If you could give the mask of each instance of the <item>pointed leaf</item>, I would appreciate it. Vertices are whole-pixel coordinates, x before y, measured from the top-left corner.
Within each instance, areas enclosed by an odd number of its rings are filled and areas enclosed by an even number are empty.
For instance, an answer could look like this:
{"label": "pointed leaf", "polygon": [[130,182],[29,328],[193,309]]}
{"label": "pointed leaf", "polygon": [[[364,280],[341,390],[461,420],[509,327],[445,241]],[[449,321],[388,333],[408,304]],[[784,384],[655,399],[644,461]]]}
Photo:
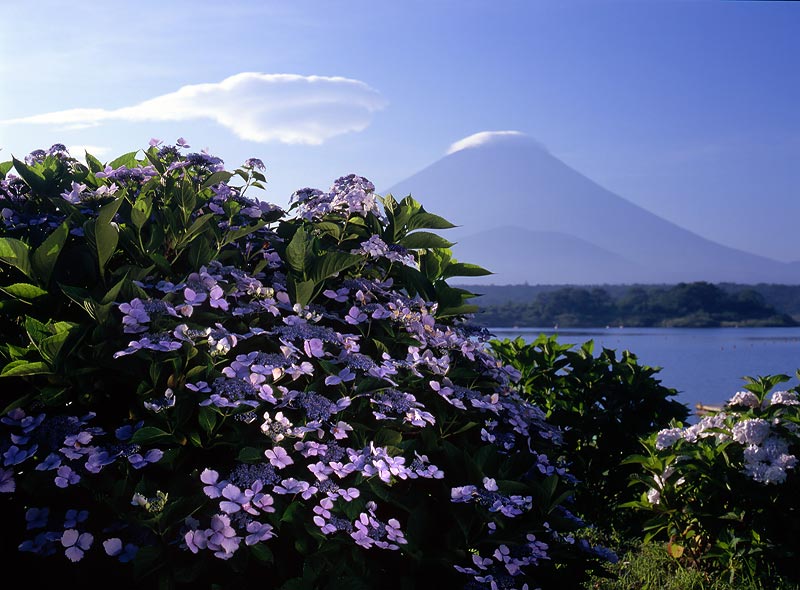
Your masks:
{"label": "pointed leaf", "polygon": [[420,209],[420,211],[410,217],[407,223],[407,227],[409,231],[417,229],[449,229],[457,226],[437,215],[426,212],[424,209]]}
{"label": "pointed leaf", "polygon": [[35,362],[31,362],[23,360],[12,361],[12,362],[5,366],[0,374],[0,377],[24,376],[40,374],[51,374],[51,369],[47,364],[39,361]]}
{"label": "pointed leaf", "polygon": [[29,166],[23,162],[16,159],[17,158],[12,158],[15,170],[20,177],[30,186],[34,193],[40,194],[46,192],[48,182],[39,170]]}
{"label": "pointed leaf", "polygon": [[91,317],[97,321],[99,321],[98,312],[98,304],[92,298],[88,291],[81,288],[58,284],[63,293],[88,313]]}
{"label": "pointed leaf", "polygon": [[135,432],[131,438],[131,443],[144,444],[153,444],[167,442],[175,442],[175,437],[171,434],[159,428],[150,426],[144,426]]}
{"label": "pointed leaf", "polygon": [[450,248],[454,243],[447,240],[438,235],[431,232],[419,231],[408,234],[397,242],[402,246],[408,249],[435,248]]}
{"label": "pointed leaf", "polygon": [[26,316],[24,323],[25,329],[32,343],[37,346],[45,338],[50,336],[54,333],[47,325],[32,317]]}
{"label": "pointed leaf", "polygon": [[217,184],[223,183],[227,183],[232,177],[233,173],[226,171],[220,171],[212,174],[203,182],[202,187],[203,189],[212,187]]}
{"label": "pointed leaf", "polygon": [[119,230],[112,222],[124,199],[123,195],[100,208],[94,229],[95,235],[94,235],[98,258],[99,269],[102,277],[104,275],[106,265],[116,250],[119,238]]}
{"label": "pointed leaf", "polygon": [[48,292],[32,284],[26,283],[17,283],[3,287],[0,287],[1,290],[8,294],[21,300],[29,302],[48,295]]}
{"label": "pointed leaf", "polygon": [[47,286],[58,258],[69,234],[69,227],[65,221],[55,229],[33,252],[31,258],[32,267],[39,278],[42,285]]}
{"label": "pointed leaf", "polygon": [[148,195],[146,196],[140,195],[134,204],[131,209],[131,220],[136,227],[140,229],[149,219],[152,209],[152,198]]}
{"label": "pointed leaf", "polygon": [[494,274],[493,272],[474,264],[455,262],[448,265],[444,270],[442,274],[442,278],[445,279],[457,276],[482,276]]}
{"label": "pointed leaf", "polygon": [[71,331],[63,331],[41,341],[38,347],[43,358],[49,363],[53,364],[60,351],[71,335]]}
{"label": "pointed leaf", "polygon": [[89,151],[85,152],[86,163],[88,164],[89,168],[92,173],[101,172],[104,170],[103,164],[94,156],[87,152]]}
{"label": "pointed leaf", "polygon": [[0,238],[0,259],[16,268],[29,278],[34,278],[30,260],[30,247],[20,240],[13,238]]}
{"label": "pointed leaf", "polygon": [[291,269],[305,276],[306,269],[307,247],[307,236],[303,227],[299,227],[286,249],[286,259],[288,264]]}
{"label": "pointed leaf", "polygon": [[307,305],[311,301],[313,294],[315,283],[311,280],[307,280],[294,283],[295,295],[295,301],[303,306]]}
{"label": "pointed leaf", "polygon": [[261,229],[267,224],[262,219],[252,226],[248,226],[229,231],[224,237],[223,244],[228,244],[236,241]]}
{"label": "pointed leaf", "polygon": [[139,163],[136,159],[136,155],[138,152],[138,150],[129,152],[120,156],[108,164],[111,168],[116,169],[122,166],[129,168],[134,168],[139,167]]}
{"label": "pointed leaf", "polygon": [[157,150],[153,147],[152,147],[143,153],[150,163],[160,174],[164,174],[166,170],[164,163],[157,157]]}
{"label": "pointed leaf", "polygon": [[361,262],[363,259],[360,255],[341,252],[330,252],[313,261],[312,269],[310,274],[312,282],[319,283],[328,278]]}

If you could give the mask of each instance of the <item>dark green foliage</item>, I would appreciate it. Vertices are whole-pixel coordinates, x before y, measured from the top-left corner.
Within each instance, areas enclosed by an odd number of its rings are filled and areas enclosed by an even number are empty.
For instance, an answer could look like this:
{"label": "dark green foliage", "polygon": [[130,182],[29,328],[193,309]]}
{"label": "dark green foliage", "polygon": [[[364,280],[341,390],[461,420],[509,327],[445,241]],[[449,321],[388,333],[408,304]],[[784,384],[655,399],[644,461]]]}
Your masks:
{"label": "dark green foliage", "polygon": [[[771,326],[793,326],[798,324],[790,316],[777,310],[756,289],[744,289],[732,292],[706,282],[679,283],[670,287],[634,286],[624,289],[569,287],[536,290],[529,300],[520,300],[519,288],[497,288],[488,300],[476,299],[480,308],[475,321],[481,325],[492,327],[523,326],[538,327],[554,325],[562,327],[595,327],[623,325],[633,327],[705,327],[734,325]],[[505,293],[506,301],[500,302],[501,293]]]}
{"label": "dark green foliage", "polygon": [[549,419],[562,426],[565,440],[564,450],[572,472],[580,481],[575,498],[574,510],[589,522],[629,534],[636,534],[639,526],[635,515],[614,509],[619,503],[638,497],[638,492],[629,489],[629,480],[636,468],[621,463],[626,457],[641,450],[640,439],[676,420],[685,420],[689,414],[688,407],[670,398],[677,394],[676,390],[664,387],[656,377],[659,369],[639,364],[633,352],[625,351],[618,355],[614,350],[604,349],[598,355],[594,354],[592,340],[575,349],[573,344],[560,344],[556,337],[542,335],[530,344],[521,338],[492,341],[492,345],[498,356],[521,372],[520,383],[526,396],[545,411]]}

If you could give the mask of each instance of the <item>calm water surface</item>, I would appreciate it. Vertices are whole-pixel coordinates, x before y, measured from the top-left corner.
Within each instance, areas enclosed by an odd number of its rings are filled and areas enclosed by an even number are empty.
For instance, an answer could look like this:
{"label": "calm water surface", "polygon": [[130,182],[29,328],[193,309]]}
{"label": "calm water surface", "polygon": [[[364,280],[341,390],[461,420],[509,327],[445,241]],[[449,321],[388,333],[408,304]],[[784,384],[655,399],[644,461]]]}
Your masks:
{"label": "calm water surface", "polygon": [[791,381],[778,387],[785,389],[799,384],[794,372],[800,367],[800,327],[784,328],[617,328],[595,329],[558,329],[552,328],[489,328],[493,335],[499,339],[521,337],[530,342],[541,334],[556,335],[559,343],[580,345],[589,340],[594,340],[596,356],[603,347],[618,351],[628,350],[636,355],[640,364],[662,368],[656,375],[664,386],[677,389],[679,393],[676,399],[694,409],[697,403],[716,405],[723,403],[744,385],[743,376],[755,377],[782,373],[792,377]]}

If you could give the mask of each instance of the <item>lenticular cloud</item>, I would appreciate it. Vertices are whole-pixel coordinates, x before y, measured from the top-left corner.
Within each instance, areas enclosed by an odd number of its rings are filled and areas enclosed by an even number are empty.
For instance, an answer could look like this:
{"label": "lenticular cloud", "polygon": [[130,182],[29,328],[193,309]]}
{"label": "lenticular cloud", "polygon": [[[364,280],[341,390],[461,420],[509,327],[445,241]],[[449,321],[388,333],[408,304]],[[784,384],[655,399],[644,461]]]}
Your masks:
{"label": "lenticular cloud", "polygon": [[210,119],[229,129],[240,139],[261,142],[279,141],[284,143],[317,145],[337,135],[361,131],[369,125],[373,113],[386,106],[386,101],[377,91],[361,81],[341,77],[305,76],[290,74],[268,74],[245,72],[227,78],[217,83],[186,85],[174,92],[158,96],[135,105],[116,109],[78,108],[0,121],[0,124],[38,124],[77,127],[95,126],[108,121],[179,121]]}

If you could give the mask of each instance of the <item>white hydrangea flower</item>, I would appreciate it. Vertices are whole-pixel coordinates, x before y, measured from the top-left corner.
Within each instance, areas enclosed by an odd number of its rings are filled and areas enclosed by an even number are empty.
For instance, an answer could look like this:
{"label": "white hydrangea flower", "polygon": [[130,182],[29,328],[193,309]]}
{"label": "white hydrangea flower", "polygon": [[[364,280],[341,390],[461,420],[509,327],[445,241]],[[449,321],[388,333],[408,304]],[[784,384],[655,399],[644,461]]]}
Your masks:
{"label": "white hydrangea flower", "polygon": [[682,428],[674,428],[664,429],[658,432],[655,446],[657,450],[662,450],[670,447],[682,438]]}
{"label": "white hydrangea flower", "polygon": [[759,407],[760,403],[757,396],[753,392],[747,391],[738,391],[727,403],[728,406],[743,406],[751,408],[755,408]]}
{"label": "white hydrangea flower", "polygon": [[785,482],[787,475],[786,470],[794,468],[797,463],[797,458],[788,452],[789,446],[787,441],[777,436],[770,436],[760,445],[748,445],[743,454],[745,463],[742,472],[758,482],[769,484],[779,484]]}
{"label": "white hydrangea flower", "polygon": [[800,401],[798,398],[797,393],[793,392],[783,391],[777,391],[772,393],[769,404],[772,405],[800,405]]}
{"label": "white hydrangea flower", "polygon": [[770,424],[765,420],[758,418],[741,421],[733,426],[732,433],[733,439],[741,444],[748,445],[760,445],[770,433]]}

